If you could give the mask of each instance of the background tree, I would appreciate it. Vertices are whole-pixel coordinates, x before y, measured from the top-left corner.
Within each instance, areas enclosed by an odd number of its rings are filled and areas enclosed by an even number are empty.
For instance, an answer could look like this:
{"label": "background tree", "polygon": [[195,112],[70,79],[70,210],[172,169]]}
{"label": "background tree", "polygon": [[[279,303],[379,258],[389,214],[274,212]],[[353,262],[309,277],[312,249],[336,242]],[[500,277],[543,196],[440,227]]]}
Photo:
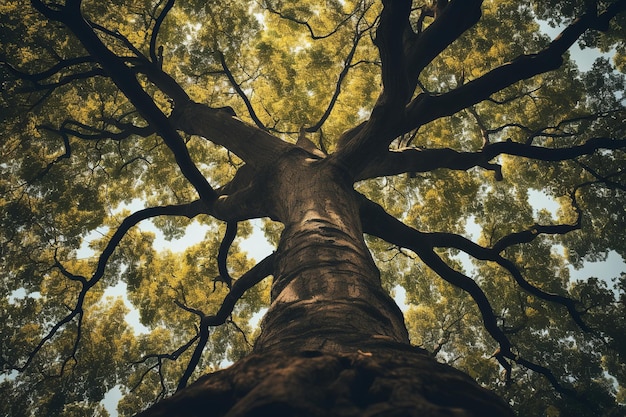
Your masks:
{"label": "background tree", "polygon": [[[211,413],[299,415],[414,415],[449,415],[450,409],[508,415],[507,407],[457,372],[432,360],[451,364],[503,397],[519,415],[616,416],[625,413],[625,274],[572,280],[571,270],[614,253],[624,258],[626,113],[624,106],[626,1],[513,2],[495,1],[391,1],[229,2],[181,0],[103,2],[71,0],[60,3],[31,0],[29,7],[15,0],[0,3],[2,99],[1,220],[1,366],[2,415],[109,415],[102,402],[106,392],[122,391],[118,412],[129,416],[180,389],[180,393],[152,410],[153,415],[210,407]],[[251,232],[250,219],[263,219],[263,229],[277,251],[256,264],[238,246]],[[207,230],[204,240],[176,252],[157,247],[155,232],[136,227],[150,222],[169,240],[181,238],[192,227]],[[580,71],[566,52],[576,42],[611,53],[614,59],[599,58],[588,71]],[[128,306],[106,290],[121,283],[145,330],[127,323]],[[405,289],[407,323],[388,294]],[[188,382],[229,362],[238,361],[234,368],[210,375],[183,391]],[[537,18],[563,29],[553,40],[542,34]],[[558,202],[559,210],[537,209],[537,195]],[[259,332],[249,321],[272,302]]]}

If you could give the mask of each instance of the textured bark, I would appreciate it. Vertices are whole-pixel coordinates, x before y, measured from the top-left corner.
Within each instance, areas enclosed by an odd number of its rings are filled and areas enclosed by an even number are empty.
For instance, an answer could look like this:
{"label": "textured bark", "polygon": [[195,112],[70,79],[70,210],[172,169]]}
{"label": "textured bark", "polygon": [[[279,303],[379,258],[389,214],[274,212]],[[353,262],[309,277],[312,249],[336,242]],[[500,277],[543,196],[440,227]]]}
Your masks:
{"label": "textured bark", "polygon": [[282,351],[321,350],[333,352],[354,351],[354,346],[366,346],[368,342],[383,339],[408,344],[408,336],[401,313],[396,304],[381,286],[379,273],[364,242],[359,212],[359,204],[350,182],[341,168],[320,159],[313,158],[302,150],[296,150],[280,159],[273,174],[272,200],[276,202],[274,214],[285,226],[277,252],[271,306],[262,323],[262,332],[254,348],[258,351],[277,349]]}
{"label": "textured bark", "polygon": [[336,416],[412,416],[427,417],[514,416],[507,405],[495,395],[480,387],[466,375],[446,365],[438,363],[424,352],[409,347],[397,348],[381,346],[369,351],[355,349],[352,353],[334,354],[315,351],[306,351],[292,355],[268,354],[253,354],[227,369],[204,377],[174,396],[161,402],[138,417],[175,417],[226,416],[230,417],[283,416],[317,417]]}
{"label": "textured bark", "polygon": [[361,220],[361,197],[352,189],[352,180],[342,167],[297,147],[278,156],[270,171],[263,174],[270,188],[262,199],[270,215],[285,225],[274,259],[271,305],[262,323],[262,330],[252,354],[225,370],[208,375],[143,413],[140,417],[245,416],[416,416],[427,417],[450,416],[512,416],[512,412],[497,396],[480,387],[464,373],[439,363],[424,351],[410,346],[401,311],[382,287],[378,270],[364,241]]}
{"label": "textured bark", "polygon": [[[410,0],[383,0],[374,42],[380,53],[382,90],[368,120],[343,134],[333,154],[327,157],[304,139],[293,146],[267,131],[228,66],[224,55],[218,54],[224,72],[260,130],[241,121],[229,107],[212,108],[196,102],[162,68],[162,59],[156,52],[158,31],[174,0],[167,1],[154,23],[150,43],[150,60],[131,46],[132,59],[114,53],[100,37],[102,31],[81,15],[81,0],[67,0],[63,6],[32,0],[31,5],[51,20],[64,23],[91,56],[81,64],[99,64],[89,71],[68,77],[108,76],[170,150],[183,174],[201,198],[192,204],[141,210],[126,219],[105,248],[92,279],[72,275],[57,262],[56,266],[66,277],[83,285],[76,307],[41,341],[26,364],[62,326],[82,314],[87,291],[101,279],[108,258],[128,229],[140,220],[156,214],[195,215],[202,212],[229,223],[229,231],[237,221],[270,216],[286,225],[276,252],[239,279],[215,316],[202,316],[202,326],[186,377],[198,362],[212,326],[223,322],[242,293],[272,271],[274,278],[270,306],[252,354],[229,369],[209,375],[143,414],[147,416],[254,416],[269,415],[298,416],[416,415],[423,416],[512,416],[507,406],[464,374],[411,347],[400,310],[381,286],[379,273],[364,242],[361,203],[352,186],[355,181],[379,176],[431,171],[440,168],[467,170],[475,166],[491,170],[501,179],[500,166],[490,162],[502,153],[546,161],[560,161],[594,153],[598,148],[617,149],[624,146],[624,139],[594,138],[569,148],[547,149],[528,143],[486,141],[480,152],[461,152],[451,149],[389,151],[392,141],[434,120],[457,113],[518,82],[562,66],[562,55],[588,28],[607,30],[610,20],[626,9],[626,0],[613,1],[599,16],[594,7],[570,25],[543,50],[523,55],[449,91],[438,94],[415,91],[422,71],[456,39],[479,20],[482,0],[433,1],[432,22],[424,29],[421,17],[415,30],[411,16],[416,10]],[[521,287],[535,296],[567,305],[573,318],[580,317],[573,301],[541,291],[525,280],[513,264],[500,257],[502,249],[513,242],[531,241],[539,233],[559,233],[579,227],[580,217],[575,225],[540,227],[505,237],[491,248],[482,248],[455,235],[429,234],[430,245],[423,244],[427,236],[389,216],[382,208],[375,210],[376,220],[389,219],[364,229],[393,244],[411,249],[444,279],[469,293],[478,304],[487,330],[501,346],[496,357],[505,369],[511,369],[504,357],[547,376],[558,390],[559,384],[549,370],[516,356],[484,293],[475,281],[446,265],[435,252],[436,241],[447,240],[446,247],[462,248],[477,259],[491,259],[509,271]],[[238,156],[246,163],[229,184],[215,191],[194,161],[179,131],[202,137]],[[318,131],[331,112],[352,61],[362,32],[358,23],[356,39],[347,58],[330,103],[319,122],[303,131]],[[169,117],[138,77],[139,73],[173,101],[175,107]],[[231,240],[225,240],[220,251],[220,274],[230,284],[224,258]],[[81,132],[59,131],[65,138],[65,158],[70,156],[69,134],[80,137]],[[77,62],[65,61],[51,73],[60,76]],[[17,75],[38,84],[35,76]]]}

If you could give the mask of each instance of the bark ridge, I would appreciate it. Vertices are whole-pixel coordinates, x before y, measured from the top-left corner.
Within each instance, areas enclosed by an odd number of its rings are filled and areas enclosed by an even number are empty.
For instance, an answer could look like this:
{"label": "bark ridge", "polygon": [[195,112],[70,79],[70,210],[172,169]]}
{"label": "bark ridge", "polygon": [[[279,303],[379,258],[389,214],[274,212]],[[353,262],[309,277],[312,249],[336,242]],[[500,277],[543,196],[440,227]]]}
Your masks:
{"label": "bark ridge", "polygon": [[303,417],[400,416],[431,417],[514,416],[507,405],[493,393],[481,387],[467,375],[447,365],[439,363],[421,349],[404,346],[382,345],[376,349],[337,354],[318,351],[303,351],[297,354],[284,355],[272,354],[252,354],[229,368],[204,376],[184,390],[161,402],[136,417],[225,417],[296,416]]}

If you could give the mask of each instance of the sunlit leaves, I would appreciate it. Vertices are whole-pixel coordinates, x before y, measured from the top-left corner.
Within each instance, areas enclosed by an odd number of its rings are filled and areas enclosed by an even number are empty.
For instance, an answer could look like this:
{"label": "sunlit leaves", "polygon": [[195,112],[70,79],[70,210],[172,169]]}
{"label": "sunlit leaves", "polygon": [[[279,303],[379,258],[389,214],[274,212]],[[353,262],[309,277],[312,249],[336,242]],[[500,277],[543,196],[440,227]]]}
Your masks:
{"label": "sunlit leaves", "polygon": [[[581,0],[564,2],[552,0],[548,1],[532,2],[533,7],[538,17],[546,21],[553,26],[560,26],[570,22],[579,16],[586,12],[594,14],[603,12],[616,2],[612,1],[602,1],[586,2]],[[624,54],[625,50],[624,33],[626,29],[626,19],[622,15],[615,18],[610,25],[610,30],[601,32],[593,31],[584,34],[580,42],[581,47],[599,47],[604,53],[614,48],[616,52],[614,59],[615,64],[620,71],[624,73]]]}
{"label": "sunlit leaves", "polygon": [[[161,218],[131,228],[116,249],[97,285],[91,289],[80,312],[45,345],[26,372],[17,375],[10,370],[21,367],[52,325],[74,309],[81,289],[76,276],[92,279],[99,255],[126,216],[138,208],[191,202],[197,194],[178,169],[169,150],[68,31],[14,0],[0,3],[0,25],[2,29],[0,118],[3,127],[0,168],[0,268],[2,372],[3,415],[105,415],[100,402],[107,391],[117,385],[125,395],[119,410],[127,416],[173,390],[192,352],[201,314],[214,315],[227,291],[215,278],[218,274],[216,256],[225,228],[207,216]],[[595,334],[582,334],[563,309],[520,290],[510,273],[494,262],[474,260],[459,250],[440,250],[441,257],[479,283],[491,301],[500,327],[509,336],[516,354],[550,367],[558,378],[590,397],[584,404],[559,398],[541,376],[516,366],[508,386],[493,356],[496,344],[486,333],[477,307],[466,293],[446,283],[410,252],[375,239],[367,239],[388,290],[400,285],[406,289],[407,321],[412,340],[510,399],[521,415],[600,415],[625,398],[624,277],[609,285],[601,278],[571,283],[568,265],[581,266],[585,260],[603,260],[610,249],[626,257],[624,202],[624,152],[607,150],[564,162],[543,162],[505,156],[491,162],[502,164],[503,181],[483,169],[412,173],[363,181],[357,188],[407,224],[424,232],[457,232],[488,248],[506,235],[544,224],[575,224],[580,217],[581,230],[562,236],[544,236],[502,252],[531,284],[542,290],[575,298]],[[83,1],[83,12],[104,44],[137,73],[137,80],[166,116],[172,113],[171,97],[141,67],[150,61],[173,77],[195,101],[213,106],[231,106],[242,120],[253,120],[242,94],[266,128],[292,142],[301,128],[315,126],[336,98],[325,124],[307,137],[332,152],[341,133],[367,119],[381,87],[379,58],[373,40],[381,3],[366,1],[291,1],[233,2],[178,0],[165,18],[166,1],[118,0],[111,2]],[[592,137],[624,137],[624,80],[607,60],[600,60],[584,75],[568,60],[559,70],[516,83],[475,106],[434,121],[394,141],[393,147],[443,148],[475,153],[488,143],[507,141],[562,148],[577,145]],[[583,13],[589,1],[518,3],[486,0],[482,20],[453,43],[422,72],[416,93],[439,94],[449,92],[520,56],[540,51],[550,41],[539,32],[536,16],[562,24]],[[247,323],[267,302],[269,284],[263,283],[246,293],[225,325],[214,329],[194,377],[248,353],[255,330]],[[211,183],[222,187],[232,178],[242,161],[201,137],[184,137],[192,158]],[[584,36],[583,44],[616,50],[615,63],[624,71],[624,15],[614,21],[612,33]],[[207,227],[205,238],[191,248],[155,248],[156,233],[175,240],[200,223]],[[252,266],[234,242],[227,265],[235,279]],[[537,210],[537,194],[552,199],[560,208]],[[127,291],[124,299],[102,296],[122,281]],[[281,226],[266,219],[265,230],[276,245]],[[128,323],[130,306],[138,313],[140,323]],[[414,1],[414,18],[427,5]],[[151,37],[157,21],[162,23],[158,37]],[[249,234],[249,226],[240,225],[240,238]],[[613,2],[600,1],[599,12]]]}

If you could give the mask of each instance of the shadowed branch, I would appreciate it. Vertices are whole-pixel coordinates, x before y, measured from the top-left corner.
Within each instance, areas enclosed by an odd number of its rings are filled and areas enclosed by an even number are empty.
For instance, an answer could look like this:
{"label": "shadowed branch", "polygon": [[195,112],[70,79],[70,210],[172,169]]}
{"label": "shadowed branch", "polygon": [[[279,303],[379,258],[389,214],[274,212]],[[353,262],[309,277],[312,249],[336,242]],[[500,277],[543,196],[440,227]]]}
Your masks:
{"label": "shadowed branch", "polygon": [[361,39],[364,33],[365,33],[371,28],[369,27],[362,31],[359,26],[367,10],[366,8],[357,22],[351,48],[344,60],[343,67],[335,84],[335,88],[332,96],[326,109],[318,121],[313,125],[304,129],[306,132],[310,133],[317,132],[324,124],[332,112],[341,92],[341,88],[343,83],[351,68],[354,68],[355,64],[352,63]]}
{"label": "shadowed branch", "polygon": [[167,15],[174,5],[175,0],[168,0],[158,17],[156,19],[152,32],[150,40],[150,47],[149,47],[152,63],[161,67],[162,63],[162,53],[157,54],[157,47],[156,45],[157,39],[161,26]]}
{"label": "shadowed branch", "polygon": [[243,295],[248,290],[273,273],[275,256],[272,253],[260,262],[234,282],[229,292],[225,297],[217,313],[211,316],[201,316],[198,337],[199,339],[185,371],[179,381],[177,390],[184,388],[200,360],[201,355],[207,343],[209,335],[209,327],[214,327],[225,323],[231,315],[236,303]]}
{"label": "shadowed branch", "polygon": [[510,360],[545,376],[559,393],[573,394],[571,390],[565,387],[557,380],[549,369],[522,358],[512,351],[512,345],[505,333],[498,325],[497,318],[485,293],[474,280],[462,273],[452,268],[434,251],[434,247],[450,247],[460,249],[479,259],[492,260],[497,262],[511,273],[522,288],[541,298],[565,305],[573,316],[576,322],[585,326],[574,306],[575,302],[568,298],[546,293],[526,281],[511,262],[503,258],[493,249],[485,248],[459,235],[444,233],[423,233],[406,225],[387,213],[382,207],[362,196],[361,201],[361,215],[364,232],[381,238],[388,242],[411,250],[417,254],[423,262],[444,280],[468,293],[472,298],[480,311],[485,329],[499,345],[499,350],[493,355],[507,371],[507,377],[510,377]]}
{"label": "shadowed branch", "polygon": [[557,148],[549,148],[510,141],[498,142],[485,145],[481,151],[475,152],[467,152],[457,151],[449,148],[431,149],[408,148],[397,151],[389,151],[381,161],[365,169],[358,178],[359,180],[383,176],[387,176],[410,172],[427,172],[437,169],[467,170],[471,168],[478,167],[495,171],[497,176],[501,175],[499,165],[488,162],[500,155],[509,155],[550,162],[570,160],[583,155],[590,155],[600,149],[613,150],[626,149],[626,139],[614,139],[607,137],[600,137],[587,140],[583,144],[569,147]]}
{"label": "shadowed branch", "polygon": [[235,90],[244,103],[252,120],[253,120],[257,127],[265,131],[269,130],[262,121],[258,118],[257,114],[252,105],[252,104],[246,94],[243,90],[240,85],[236,80],[232,72],[228,66],[224,54],[221,52],[217,52],[224,74],[226,75],[231,85]]}
{"label": "shadowed branch", "polygon": [[[126,233],[134,226],[140,222],[149,218],[166,215],[173,216],[184,216],[191,218],[206,212],[206,207],[200,199],[188,204],[147,208],[136,212],[125,218],[110,239],[100,256],[94,272],[90,278],[74,274],[69,271],[55,258],[54,267],[69,280],[80,283],[81,288],[74,306],[67,315],[57,322],[40,341],[34,349],[29,353],[24,365],[20,366],[13,365],[13,369],[22,371],[27,368],[46,343],[52,339],[61,328],[78,317],[79,323],[82,319],[84,302],[88,291],[96,285],[104,275],[105,269],[108,261]],[[80,335],[80,329],[75,339],[74,347],[76,351]]]}
{"label": "shadowed branch", "polygon": [[216,193],[193,161],[183,139],[151,97],[144,89],[134,74],[133,70],[127,66],[123,59],[119,57],[106,46],[99,38],[90,24],[83,18],[80,8],[80,2],[70,1],[60,10],[53,10],[38,0],[32,0],[33,6],[48,18],[64,23],[67,27],[78,39],[84,47],[98,62],[107,73],[113,82],[135,107],[139,113],[155,130],[161,137],[173,154],[177,163],[183,174],[196,190],[201,198],[209,205],[218,197]]}
{"label": "shadowed branch", "polygon": [[[454,114],[459,111],[487,99],[493,94],[519,81],[559,68],[563,62],[563,55],[579,38],[583,33],[590,29],[605,28],[610,20],[626,9],[626,0],[620,0],[610,5],[602,14],[587,13],[577,19],[562,31],[545,49],[533,54],[522,55],[511,61],[488,72],[482,76],[463,85],[449,92],[436,96],[432,96],[425,93],[420,94],[408,105],[406,113],[406,125],[398,134],[405,133],[436,119]],[[449,5],[446,10],[452,9]]]}
{"label": "shadowed branch", "polygon": [[297,17],[278,10],[271,6],[266,0],[262,5],[263,8],[269,12],[283,19],[301,26],[305,26],[313,40],[319,40],[331,37],[341,29],[357,12],[358,6],[354,9],[352,13],[348,14],[331,30],[325,34],[321,35],[316,34],[313,28],[306,20],[300,19]]}

